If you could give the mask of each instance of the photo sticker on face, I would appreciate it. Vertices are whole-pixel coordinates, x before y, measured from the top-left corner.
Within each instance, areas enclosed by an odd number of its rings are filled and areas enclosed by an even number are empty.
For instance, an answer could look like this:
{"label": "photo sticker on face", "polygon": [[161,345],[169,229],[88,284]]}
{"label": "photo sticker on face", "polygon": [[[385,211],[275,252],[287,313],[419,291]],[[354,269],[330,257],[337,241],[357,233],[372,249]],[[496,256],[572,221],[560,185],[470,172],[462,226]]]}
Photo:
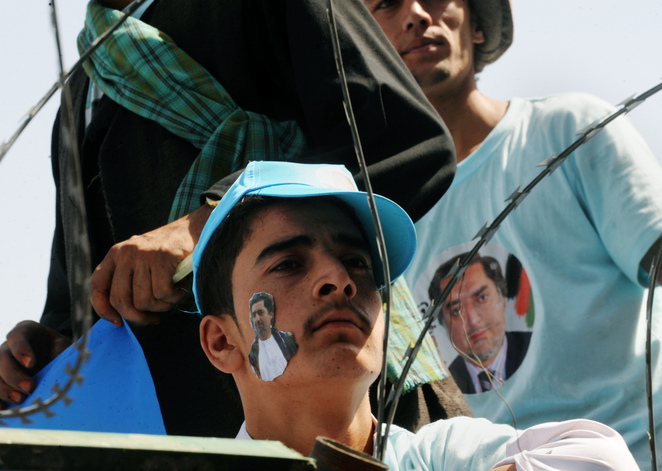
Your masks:
{"label": "photo sticker on face", "polygon": [[[487,392],[505,383],[524,363],[532,335],[535,318],[535,305],[532,286],[528,275],[519,259],[499,244],[488,243],[477,252],[467,266],[464,274],[453,287],[447,299],[443,302],[440,315],[431,326],[430,330],[441,355],[462,392],[468,394]],[[422,312],[439,297],[450,281],[452,268],[465,259],[473,247],[473,241],[446,250],[430,260],[428,268],[415,284],[413,295]]]}
{"label": "photo sticker on face", "polygon": [[271,381],[282,375],[289,361],[298,350],[298,346],[292,333],[276,330],[275,325],[275,303],[272,295],[264,292],[254,293],[249,302],[249,311],[251,325],[255,333],[255,337],[248,357],[253,371],[258,378],[265,381]]}

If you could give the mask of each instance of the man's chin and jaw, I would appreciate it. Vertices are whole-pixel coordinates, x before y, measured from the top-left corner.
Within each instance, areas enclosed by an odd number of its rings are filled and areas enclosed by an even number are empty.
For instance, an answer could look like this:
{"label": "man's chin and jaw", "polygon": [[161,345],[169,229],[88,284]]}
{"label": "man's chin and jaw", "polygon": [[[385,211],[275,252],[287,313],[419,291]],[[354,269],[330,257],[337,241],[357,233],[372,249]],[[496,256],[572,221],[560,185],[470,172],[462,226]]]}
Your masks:
{"label": "man's chin and jaw", "polygon": [[463,94],[463,89],[470,93],[475,87],[475,72],[473,64],[473,45],[467,45],[468,49],[463,50],[453,56],[448,56],[438,60],[433,56],[425,60],[417,57],[415,61],[405,59],[405,63],[428,99],[432,101],[436,98],[451,99]]}
{"label": "man's chin and jaw", "polygon": [[381,367],[383,330],[384,330],[383,318],[380,314],[377,321],[367,331],[354,327],[345,327],[339,326],[325,327],[313,333],[305,343],[307,344],[301,356],[292,360],[292,376],[304,375],[301,370],[297,371],[296,361],[303,363],[303,368],[307,371],[306,376],[312,376],[319,382],[330,380],[336,384],[340,381],[346,380],[352,383],[359,382],[370,385],[378,375]]}
{"label": "man's chin and jaw", "polygon": [[[470,13],[466,2],[452,1],[445,4],[427,5],[421,4],[422,12],[418,15],[409,16],[397,8],[407,8],[404,2],[400,7],[394,6],[385,10],[371,10],[378,23],[430,101],[460,93],[465,89],[470,92],[475,86],[475,72],[473,60],[475,46],[484,42],[484,36],[471,20]],[[409,29],[403,26],[409,21],[412,25]]]}

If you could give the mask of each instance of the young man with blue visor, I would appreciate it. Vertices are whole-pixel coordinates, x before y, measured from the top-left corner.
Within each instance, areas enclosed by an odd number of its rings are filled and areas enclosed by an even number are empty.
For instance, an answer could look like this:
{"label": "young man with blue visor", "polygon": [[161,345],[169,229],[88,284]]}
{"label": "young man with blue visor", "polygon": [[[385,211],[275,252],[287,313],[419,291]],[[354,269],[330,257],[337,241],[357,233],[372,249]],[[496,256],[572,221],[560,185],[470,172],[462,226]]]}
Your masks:
{"label": "young man with blue visor", "polygon": [[[202,346],[211,363],[221,371],[232,374],[242,398],[245,420],[236,438],[278,440],[305,455],[310,455],[316,436],[327,436],[354,449],[372,454],[375,423],[367,391],[379,374],[383,353],[384,318],[379,290],[385,283],[366,194],[357,190],[350,173],[341,166],[296,164],[279,162],[252,162],[218,205],[207,222],[194,253],[194,293],[203,319],[200,332]],[[622,438],[614,430],[595,422],[583,420],[544,424],[517,433],[512,427],[465,417],[436,422],[413,434],[393,425],[384,461],[393,469],[603,470],[638,469]],[[275,329],[291,334],[298,347],[280,376],[271,381],[261,380],[252,369],[248,357],[253,341],[249,302],[256,293],[268,293],[273,301]],[[398,278],[410,264],[417,241],[413,224],[405,212],[389,199],[374,197],[383,228],[391,278]]]}

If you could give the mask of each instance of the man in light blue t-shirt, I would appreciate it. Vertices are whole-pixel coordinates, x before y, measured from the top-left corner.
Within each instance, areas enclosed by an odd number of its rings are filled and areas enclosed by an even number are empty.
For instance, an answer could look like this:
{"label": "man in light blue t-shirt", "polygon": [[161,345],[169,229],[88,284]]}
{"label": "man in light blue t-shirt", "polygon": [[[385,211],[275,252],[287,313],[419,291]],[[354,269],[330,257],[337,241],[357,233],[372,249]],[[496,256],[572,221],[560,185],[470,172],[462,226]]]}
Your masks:
{"label": "man in light blue t-shirt", "polygon": [[[622,433],[642,467],[649,468],[644,350],[647,271],[662,232],[662,170],[646,144],[625,117],[620,117],[578,149],[512,213],[480,253],[497,259],[505,271],[507,285],[506,330],[531,334],[531,340],[520,367],[497,388],[508,404],[493,391],[465,396],[475,415],[503,423],[512,423],[511,406],[519,427],[580,416],[608,423]],[[475,74],[502,55],[513,41],[513,24],[509,0],[426,2],[411,0],[390,3],[365,0],[366,5],[451,131],[459,163],[454,183],[442,199],[416,225],[420,243],[415,260],[405,275],[422,312],[432,302],[428,289],[437,269],[449,260],[474,248],[476,234],[502,211],[513,192],[532,181],[543,170],[536,165],[569,146],[581,131],[613,111],[612,107],[591,96],[577,93],[530,99],[495,100],[478,91]],[[662,431],[662,364],[658,348],[654,350],[653,381],[658,436]],[[445,326],[438,321],[430,329],[447,364],[452,364],[457,353],[449,344]],[[653,339],[662,338],[662,323],[653,321]],[[656,305],[654,320],[661,312]]]}

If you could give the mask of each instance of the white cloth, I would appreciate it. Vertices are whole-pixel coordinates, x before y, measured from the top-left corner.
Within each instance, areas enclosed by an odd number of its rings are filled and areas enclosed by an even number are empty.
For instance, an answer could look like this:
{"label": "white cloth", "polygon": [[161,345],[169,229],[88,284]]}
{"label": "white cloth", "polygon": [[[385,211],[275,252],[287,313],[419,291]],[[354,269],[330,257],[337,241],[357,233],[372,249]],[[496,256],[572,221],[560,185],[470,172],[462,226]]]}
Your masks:
{"label": "white cloth", "polygon": [[[517,257],[526,270],[534,297],[535,319],[531,341],[524,362],[499,390],[513,408],[519,427],[526,428],[542,422],[584,417],[608,424],[622,434],[643,469],[651,467],[647,439],[648,419],[645,392],[644,361],[646,276],[639,266],[643,256],[662,232],[662,169],[645,143],[626,118],[621,116],[572,154],[552,175],[544,179],[505,221],[489,243]],[[420,307],[429,302],[428,288],[435,270],[453,252],[464,252],[474,244],[469,242],[487,222],[491,223],[506,205],[505,201],[519,186],[523,187],[542,171],[536,166],[548,157],[565,149],[585,127],[613,111],[612,107],[589,95],[568,94],[533,100],[513,99],[504,118],[476,151],[458,166],[458,172],[450,189],[434,208],[416,224],[419,241],[417,256],[405,276]],[[494,391],[465,397],[475,415],[499,423],[511,423],[510,411]],[[662,363],[658,344],[654,350],[654,385],[658,437],[662,432]],[[652,334],[657,344],[662,336],[660,303],[656,304]],[[527,330],[515,313],[507,318],[507,330]],[[447,334],[436,324],[434,332],[438,345]],[[453,359],[446,350],[441,354],[449,365]]]}
{"label": "white cloth", "polygon": [[272,334],[266,341],[259,340],[258,348],[259,350],[259,363],[261,379],[265,381],[271,381],[281,375],[282,375],[287,365],[287,361],[284,356],[283,353]]}
{"label": "white cloth", "polygon": [[[385,461],[392,471],[458,470],[469,471],[487,471],[497,466],[516,463],[519,471],[577,471],[638,470],[637,466],[622,437],[612,429],[597,422],[582,420],[543,424],[521,432],[518,439],[516,430],[509,426],[493,424],[484,419],[460,417],[429,424],[414,434],[395,425],[391,427]],[[251,440],[244,422],[236,438]]]}

